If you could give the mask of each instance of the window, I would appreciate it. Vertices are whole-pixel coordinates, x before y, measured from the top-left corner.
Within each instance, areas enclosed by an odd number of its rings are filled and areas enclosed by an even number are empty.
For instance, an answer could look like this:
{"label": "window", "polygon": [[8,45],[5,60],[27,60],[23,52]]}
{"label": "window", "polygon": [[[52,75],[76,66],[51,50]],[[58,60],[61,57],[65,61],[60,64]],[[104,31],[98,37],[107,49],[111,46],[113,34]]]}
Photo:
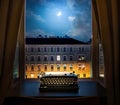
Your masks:
{"label": "window", "polygon": [[44,52],[48,51],[46,50],[48,49],[44,48]]}
{"label": "window", "polygon": [[62,60],[60,59],[60,55],[57,55],[57,61],[58,61]]}
{"label": "window", "polygon": [[66,70],[67,66],[65,63],[63,66],[64,70]]}
{"label": "window", "polygon": [[53,48],[51,48],[51,52],[53,52]]}
{"label": "window", "polygon": [[63,60],[66,61],[67,60],[65,55],[64,57],[63,55]]}
{"label": "window", "polygon": [[60,68],[60,64],[57,64],[57,69],[59,72]]}
{"label": "window", "polygon": [[31,65],[31,71],[34,71],[34,65]]}
{"label": "window", "polygon": [[47,71],[47,65],[44,65],[44,70]]}
{"label": "window", "polygon": [[40,52],[40,48],[38,48],[38,52]]}
{"label": "window", "polygon": [[70,56],[70,61],[72,61],[73,60],[73,56]]}
{"label": "window", "polygon": [[73,66],[74,65],[70,64],[70,70],[73,70]]}
{"label": "window", "polygon": [[31,61],[34,61],[34,56],[31,56]]}
{"label": "window", "polygon": [[38,61],[41,61],[41,57],[39,55],[38,57]]}
{"label": "window", "polygon": [[44,61],[47,61],[47,56],[44,56]]}
{"label": "window", "polygon": [[54,61],[54,57],[52,55],[51,57],[51,61]]}
{"label": "window", "polygon": [[32,47],[31,50],[32,53],[34,51]]}
{"label": "window", "polygon": [[65,46],[63,51],[66,52],[66,49]]}
{"label": "window", "polygon": [[86,74],[83,74],[83,77],[86,78]]}
{"label": "window", "polygon": [[72,52],[72,47],[70,47],[70,52]]}
{"label": "window", "polygon": [[38,71],[42,70],[41,69],[41,65],[38,65]]}
{"label": "window", "polygon": [[57,52],[61,51],[59,50],[61,49],[57,48]]}
{"label": "window", "polygon": [[51,65],[51,71],[55,70],[54,69],[54,65]]}

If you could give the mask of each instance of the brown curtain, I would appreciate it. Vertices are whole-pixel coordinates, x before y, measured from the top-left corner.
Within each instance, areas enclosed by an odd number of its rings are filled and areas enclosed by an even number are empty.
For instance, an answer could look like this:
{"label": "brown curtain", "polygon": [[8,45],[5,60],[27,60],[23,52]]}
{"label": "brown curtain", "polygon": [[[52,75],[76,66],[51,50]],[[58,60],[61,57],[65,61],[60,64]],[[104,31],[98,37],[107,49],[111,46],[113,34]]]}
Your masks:
{"label": "brown curtain", "polygon": [[[93,11],[94,17],[92,18],[96,20],[92,20],[94,21],[93,28],[93,36],[98,33],[99,33],[103,47],[104,55],[105,69],[105,73],[106,85],[107,95],[108,105],[120,105],[120,100],[119,102],[120,94],[120,89],[119,70],[119,36],[120,32],[119,30],[120,18],[118,14],[119,6],[119,0],[92,0],[93,2]],[[95,44],[95,41],[94,42]]]}
{"label": "brown curtain", "polygon": [[0,104],[2,104],[2,100],[3,102],[5,96],[6,96],[8,91],[9,91],[13,77],[13,65],[15,54],[16,45],[17,41],[17,37],[20,31],[19,31],[20,29],[22,14],[24,6],[24,0],[0,0]]}

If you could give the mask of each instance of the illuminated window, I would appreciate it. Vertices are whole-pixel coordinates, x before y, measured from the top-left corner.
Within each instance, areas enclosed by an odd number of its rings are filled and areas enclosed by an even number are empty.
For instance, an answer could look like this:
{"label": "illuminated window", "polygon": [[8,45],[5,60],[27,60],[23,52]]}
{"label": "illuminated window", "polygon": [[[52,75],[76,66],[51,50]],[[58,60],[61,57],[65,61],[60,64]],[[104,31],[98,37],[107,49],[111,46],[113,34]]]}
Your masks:
{"label": "illuminated window", "polygon": [[65,63],[63,66],[64,70],[66,70],[67,66]]}
{"label": "illuminated window", "polygon": [[86,74],[83,74],[83,77],[86,78]]}
{"label": "illuminated window", "polygon": [[62,60],[60,59],[60,55],[57,55],[57,61],[58,61]]}
{"label": "illuminated window", "polygon": [[42,70],[41,69],[41,65],[38,65],[38,71]]}
{"label": "illuminated window", "polygon": [[31,65],[31,70],[34,71],[34,65]]}
{"label": "illuminated window", "polygon": [[51,71],[55,70],[54,69],[54,66],[52,64],[51,66]]}
{"label": "illuminated window", "polygon": [[44,70],[47,71],[47,65],[44,65]]}
{"label": "illuminated window", "polygon": [[70,64],[70,70],[73,70],[73,66],[74,65]]}
{"label": "illuminated window", "polygon": [[60,64],[57,64],[57,70],[60,70]]}
{"label": "illuminated window", "polygon": [[31,74],[31,78],[34,78],[34,74]]}

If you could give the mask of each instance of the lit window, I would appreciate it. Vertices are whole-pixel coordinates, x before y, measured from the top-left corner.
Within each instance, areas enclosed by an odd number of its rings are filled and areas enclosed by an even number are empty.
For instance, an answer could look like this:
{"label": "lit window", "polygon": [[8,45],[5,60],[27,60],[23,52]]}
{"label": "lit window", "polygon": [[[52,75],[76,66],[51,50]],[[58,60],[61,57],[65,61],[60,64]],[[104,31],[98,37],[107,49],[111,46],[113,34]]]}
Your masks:
{"label": "lit window", "polygon": [[60,61],[60,55],[57,55],[57,61]]}
{"label": "lit window", "polygon": [[42,70],[41,69],[41,66],[39,64],[38,66],[38,71]]}
{"label": "lit window", "polygon": [[31,70],[34,71],[34,65],[31,65]]}
{"label": "lit window", "polygon": [[70,70],[73,70],[73,66],[74,65],[70,64]]}
{"label": "lit window", "polygon": [[64,70],[66,70],[66,64],[64,64]]}
{"label": "lit window", "polygon": [[44,68],[45,71],[47,71],[47,65],[45,65]]}
{"label": "lit window", "polygon": [[57,70],[60,70],[60,64],[57,64]]}
{"label": "lit window", "polygon": [[34,74],[31,74],[31,78],[34,78]]}
{"label": "lit window", "polygon": [[51,71],[55,70],[54,69],[54,66],[52,64],[51,66]]}

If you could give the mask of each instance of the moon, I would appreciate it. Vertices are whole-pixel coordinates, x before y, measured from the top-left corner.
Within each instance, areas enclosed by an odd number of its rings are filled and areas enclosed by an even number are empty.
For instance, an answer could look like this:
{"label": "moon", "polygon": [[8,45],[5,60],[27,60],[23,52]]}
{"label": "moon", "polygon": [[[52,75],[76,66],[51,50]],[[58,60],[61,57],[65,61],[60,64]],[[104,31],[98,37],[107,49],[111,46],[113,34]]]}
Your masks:
{"label": "moon", "polygon": [[59,16],[63,15],[62,14],[61,10],[60,12],[59,10],[56,15]]}

